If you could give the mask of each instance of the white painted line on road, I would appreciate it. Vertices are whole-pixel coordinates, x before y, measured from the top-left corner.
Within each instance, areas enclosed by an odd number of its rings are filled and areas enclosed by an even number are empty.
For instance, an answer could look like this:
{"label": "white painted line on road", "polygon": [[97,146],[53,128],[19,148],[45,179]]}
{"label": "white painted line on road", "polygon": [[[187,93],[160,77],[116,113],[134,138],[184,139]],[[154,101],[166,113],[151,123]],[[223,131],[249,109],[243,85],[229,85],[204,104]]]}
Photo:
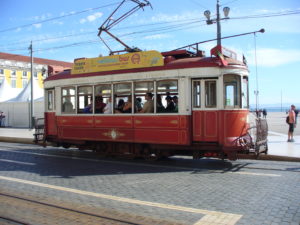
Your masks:
{"label": "white painted line on road", "polygon": [[0,161],[6,162],[19,164],[28,165],[36,165],[33,163],[24,162],[11,160],[4,159],[0,159]]}
{"label": "white painted line on road", "polygon": [[110,200],[122,202],[130,204],[135,204],[145,206],[155,207],[165,209],[175,210],[192,213],[203,214],[205,215],[198,221],[193,225],[213,224],[218,225],[234,225],[238,221],[239,221],[242,215],[229,213],[225,213],[216,211],[212,211],[194,208],[185,207],[181,206],[167,204],[145,201],[115,196],[92,192],[58,186],[42,183],[31,181],[15,178],[10,177],[0,176],[0,179],[8,181],[15,182],[32,185],[46,188],[78,194]]}
{"label": "white painted line on road", "polygon": [[[67,156],[53,155],[38,153],[26,152],[10,150],[6,150],[0,149],[0,151],[14,152],[17,153],[25,154],[42,156],[58,158],[73,159],[88,161],[98,162],[115,163],[125,165],[135,165],[149,167],[157,168],[158,167],[170,169],[180,169],[188,171],[192,171],[193,170],[201,172],[201,169],[185,167],[173,166],[175,167],[160,165],[156,165],[142,164],[131,162],[118,162],[106,160],[100,159],[102,160],[97,159],[79,158],[81,157]],[[248,175],[263,176],[280,177],[281,175],[270,174],[262,173],[242,172],[238,171],[226,171],[225,173]],[[216,173],[224,173],[224,171],[220,170],[209,170],[209,172]]]}
{"label": "white painted line on road", "polygon": [[239,171],[235,172],[231,172],[234,173],[245,175],[249,175],[262,176],[278,177],[281,177],[281,175],[277,174],[272,174],[258,173],[248,172]]}

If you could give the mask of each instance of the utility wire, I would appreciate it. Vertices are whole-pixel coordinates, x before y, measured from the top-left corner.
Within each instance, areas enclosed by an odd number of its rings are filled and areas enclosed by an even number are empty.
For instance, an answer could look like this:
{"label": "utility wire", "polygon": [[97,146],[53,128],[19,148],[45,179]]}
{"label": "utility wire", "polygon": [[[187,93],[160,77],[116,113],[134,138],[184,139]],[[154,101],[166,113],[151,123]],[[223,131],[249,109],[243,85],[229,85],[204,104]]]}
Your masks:
{"label": "utility wire", "polygon": [[108,7],[113,5],[120,4],[118,3],[112,3],[110,4],[93,8],[84,10],[82,11],[74,12],[61,16],[51,18],[39,21],[34,23],[22,25],[20,26],[9,28],[2,30],[0,30],[0,34],[1,33],[5,32],[22,28],[31,26],[35,24],[38,24],[47,22],[60,19],[63,18],[76,15],[87,12],[96,10],[102,8]]}
{"label": "utility wire", "polygon": [[[188,29],[196,27],[196,25],[193,25],[204,21],[206,20],[197,20],[199,21],[190,22],[185,22],[177,24],[173,24],[169,26],[153,28],[154,29],[149,29],[137,31],[119,35],[121,37],[128,37],[140,34],[150,33],[155,34],[159,34],[171,32]],[[260,18],[267,17],[284,16],[289,15],[300,14],[300,10],[288,10],[290,11],[286,11],[278,13],[265,14],[253,15],[241,17],[232,17],[229,19],[245,19]],[[78,42],[65,45],[35,50],[36,51],[43,51],[62,48],[69,47],[78,46],[86,44],[93,44],[98,42],[100,40],[90,40],[88,41]],[[21,48],[19,49],[10,49],[6,51],[22,51],[28,49],[26,48]],[[80,34],[75,34],[77,35],[68,35],[60,37],[61,38],[65,37],[76,36]],[[140,24],[136,27],[141,26]],[[189,20],[193,21],[194,19]],[[88,32],[91,33],[95,33],[93,32]],[[57,38],[53,38],[51,39],[55,39]]]}

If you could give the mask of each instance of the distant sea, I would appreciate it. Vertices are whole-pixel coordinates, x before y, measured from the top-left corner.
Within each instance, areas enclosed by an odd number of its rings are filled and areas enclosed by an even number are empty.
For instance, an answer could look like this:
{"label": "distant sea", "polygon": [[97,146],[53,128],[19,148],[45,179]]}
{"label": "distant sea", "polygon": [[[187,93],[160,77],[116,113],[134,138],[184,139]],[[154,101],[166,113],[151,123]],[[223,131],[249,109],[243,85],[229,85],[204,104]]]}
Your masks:
{"label": "distant sea", "polygon": [[[279,107],[263,107],[265,108],[260,108],[261,110],[266,109],[267,112],[287,112],[289,109],[289,107],[281,107],[283,108]],[[256,109],[254,108],[250,108],[250,111],[255,111]]]}

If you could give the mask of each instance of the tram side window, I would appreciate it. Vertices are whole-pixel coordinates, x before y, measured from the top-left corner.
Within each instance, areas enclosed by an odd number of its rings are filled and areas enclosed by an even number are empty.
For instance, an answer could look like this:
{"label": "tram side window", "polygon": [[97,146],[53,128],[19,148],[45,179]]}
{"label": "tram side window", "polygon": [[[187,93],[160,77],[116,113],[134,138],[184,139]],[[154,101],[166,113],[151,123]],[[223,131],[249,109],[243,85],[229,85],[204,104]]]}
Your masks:
{"label": "tram side window", "polygon": [[193,107],[196,108],[200,108],[201,106],[201,81],[194,81],[193,84]]}
{"label": "tram side window", "polygon": [[47,93],[47,109],[48,111],[52,111],[54,108],[54,91],[52,90],[48,90]]}
{"label": "tram side window", "polygon": [[225,90],[224,97],[224,103],[225,107],[230,107],[239,108],[240,106],[240,92],[241,94],[240,87],[240,76],[236,75],[225,75],[224,78],[224,92]]}
{"label": "tram side window", "polygon": [[103,84],[95,86],[95,93],[94,91],[95,97],[95,101],[94,103],[95,107],[95,113],[99,113],[110,114],[112,113],[112,99],[111,92],[112,94],[111,88],[111,84]]}
{"label": "tram side window", "polygon": [[90,86],[80,86],[82,87],[78,87],[78,113],[93,113],[93,109],[92,94],[93,96],[92,87]]}
{"label": "tram side window", "polygon": [[216,81],[205,81],[205,107],[210,108],[215,108],[217,106],[216,89]]}
{"label": "tram side window", "polygon": [[157,103],[156,109],[157,107],[157,113],[177,113],[178,111],[178,81],[176,80],[165,80],[163,81],[158,81],[157,84]]}
{"label": "tram side window", "polygon": [[62,88],[62,112],[65,113],[75,113],[75,87],[64,87],[66,88]]}
{"label": "tram side window", "polygon": [[248,77],[244,76],[246,77],[243,77],[242,90],[242,108],[249,108],[249,101],[248,86]]}
{"label": "tram side window", "polygon": [[130,83],[117,83],[119,84],[114,84],[114,112],[117,113],[131,113],[132,111],[132,94],[131,96],[132,90],[132,84]]}
{"label": "tram side window", "polygon": [[154,87],[154,83],[152,82],[136,82],[134,85],[134,107],[135,113],[154,113],[154,104],[153,97]]}

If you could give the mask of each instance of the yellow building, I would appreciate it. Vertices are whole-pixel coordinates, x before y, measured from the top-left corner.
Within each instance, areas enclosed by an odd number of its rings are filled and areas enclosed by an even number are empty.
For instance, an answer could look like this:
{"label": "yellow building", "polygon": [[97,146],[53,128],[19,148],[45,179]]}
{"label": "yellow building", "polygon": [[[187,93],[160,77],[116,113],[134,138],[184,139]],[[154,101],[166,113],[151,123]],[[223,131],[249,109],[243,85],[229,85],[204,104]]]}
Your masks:
{"label": "yellow building", "polygon": [[[7,82],[12,88],[16,88],[16,91],[22,89],[26,86],[29,81],[31,77],[31,58],[27,56],[17,55],[6,53],[0,53],[0,83],[1,85],[5,78]],[[72,67],[72,63],[61,61],[52,60],[39,58],[34,58],[33,71],[33,76],[38,82],[40,88],[43,88],[43,80],[48,76]]]}

